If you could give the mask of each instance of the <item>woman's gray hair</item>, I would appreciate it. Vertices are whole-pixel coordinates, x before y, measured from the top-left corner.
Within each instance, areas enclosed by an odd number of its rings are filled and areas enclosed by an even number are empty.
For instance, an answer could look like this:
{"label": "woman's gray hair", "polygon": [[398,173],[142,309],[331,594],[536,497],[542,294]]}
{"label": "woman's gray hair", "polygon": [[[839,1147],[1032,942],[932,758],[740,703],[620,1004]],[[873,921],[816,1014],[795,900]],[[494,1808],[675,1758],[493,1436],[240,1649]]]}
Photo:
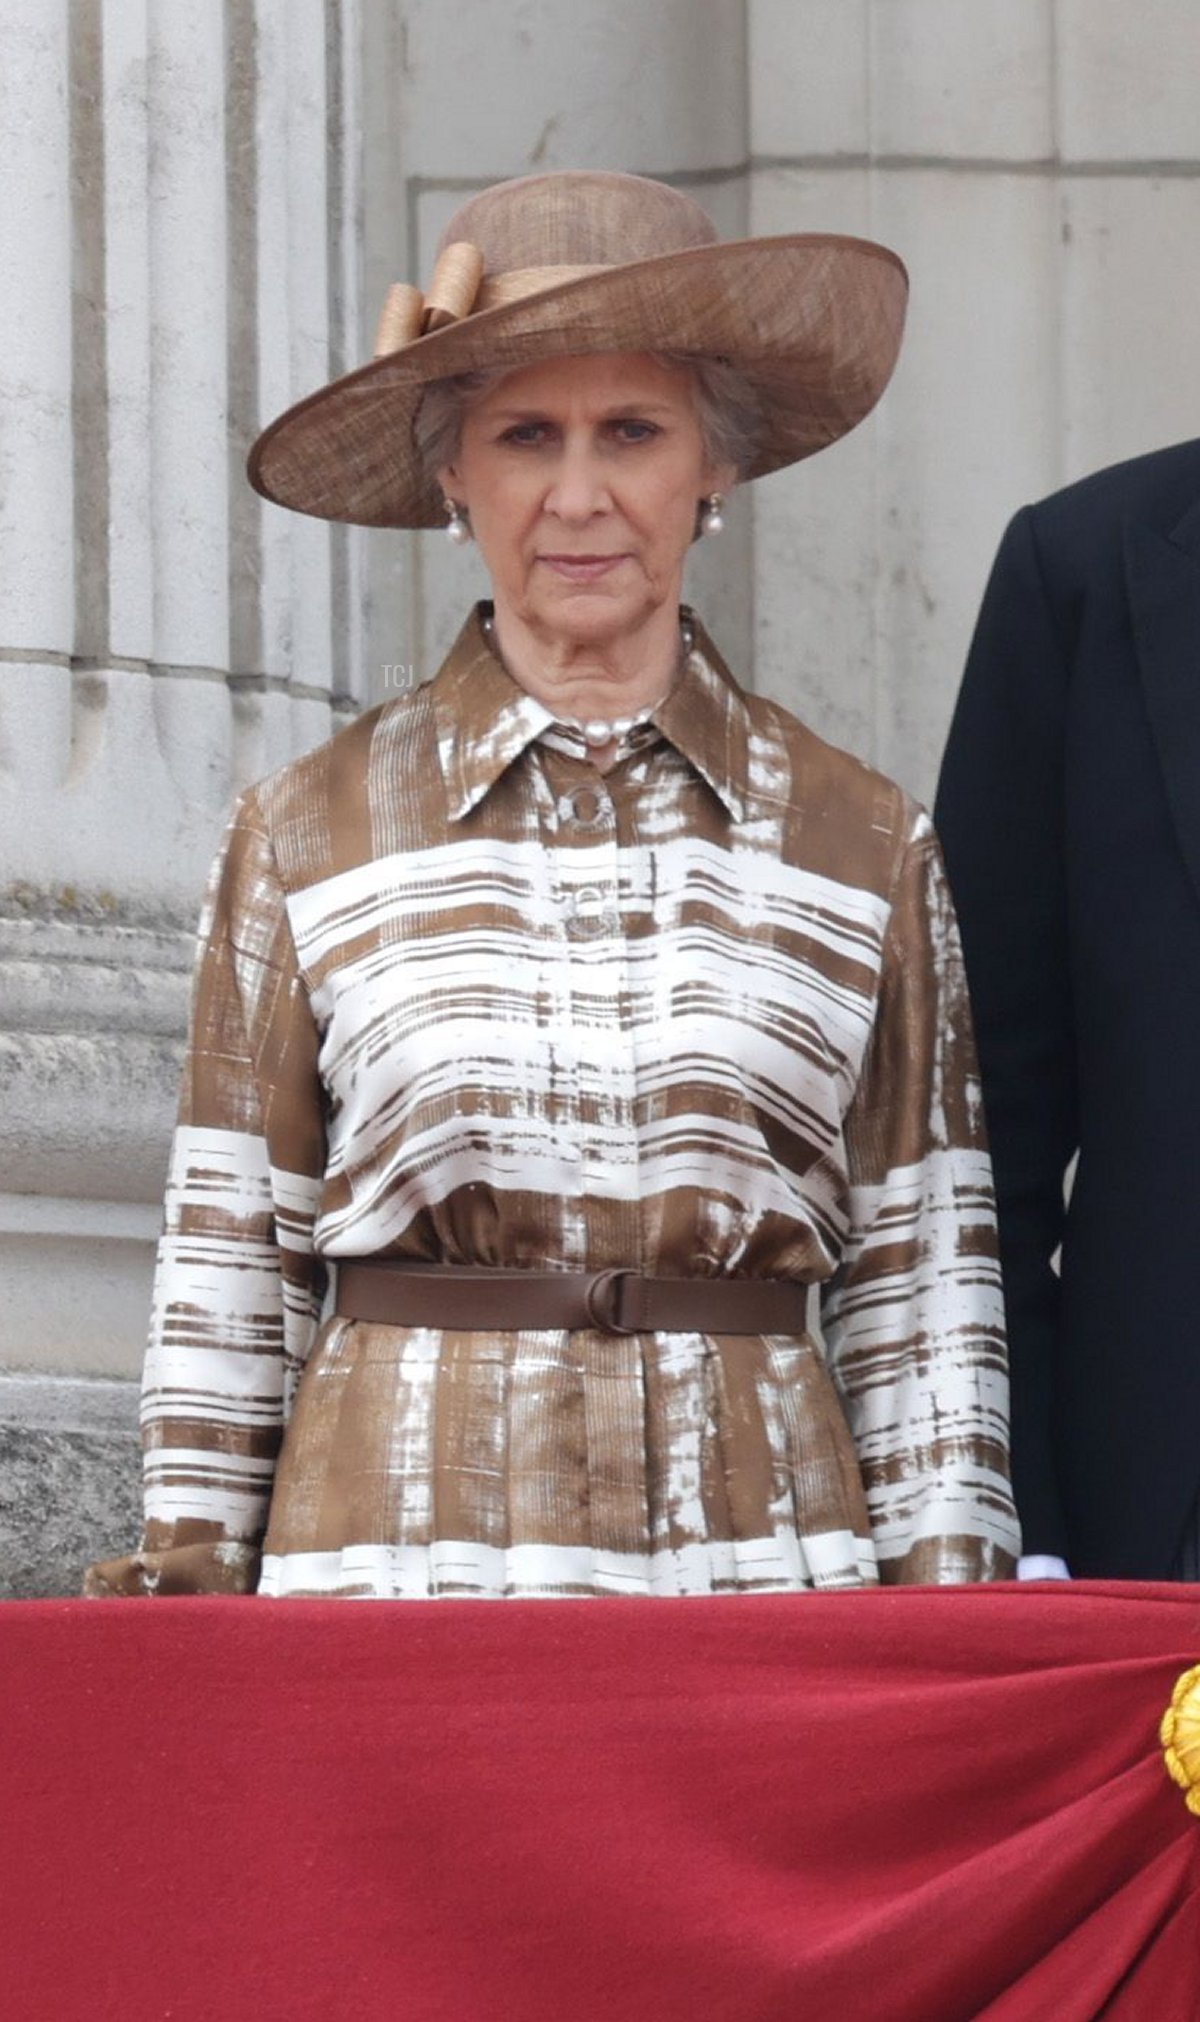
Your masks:
{"label": "woman's gray hair", "polygon": [[[757,391],[747,375],[725,360],[700,356],[654,353],[655,362],[669,368],[686,370],[692,381],[706,460],[715,465],[731,465],[741,480],[753,466],[763,435],[763,415]],[[433,482],[441,469],[454,462],[460,448],[464,415],[493,387],[517,367],[472,372],[429,382],[413,419],[413,435],[425,471]]]}

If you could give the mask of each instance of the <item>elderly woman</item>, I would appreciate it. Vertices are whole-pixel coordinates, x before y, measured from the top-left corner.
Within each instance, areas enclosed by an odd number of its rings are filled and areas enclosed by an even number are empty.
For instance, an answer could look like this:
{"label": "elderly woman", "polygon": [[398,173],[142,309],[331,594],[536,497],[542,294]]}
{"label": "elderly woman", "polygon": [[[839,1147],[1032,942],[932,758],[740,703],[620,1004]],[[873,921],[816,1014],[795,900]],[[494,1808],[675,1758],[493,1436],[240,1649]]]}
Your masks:
{"label": "elderly woman", "polygon": [[146,1529],[140,1552],[92,1571],[91,1590],[329,1596],[696,1594],[1003,1577],[1018,1542],[1007,1482],[1005,1361],[989,1176],[955,934],[928,819],[900,790],[737,684],[679,597],[688,545],[721,530],[724,493],[830,443],[868,412],[890,375],[903,316],[904,270],[881,247],[810,235],[724,245],[690,198],[640,178],[572,172],[494,186],[452,222],[428,297],[392,290],[381,357],[282,416],[255,446],[251,477],[264,494],[306,513],[475,539],[493,585],[430,684],[379,709],[241,798],[210,884],[145,1380]]}

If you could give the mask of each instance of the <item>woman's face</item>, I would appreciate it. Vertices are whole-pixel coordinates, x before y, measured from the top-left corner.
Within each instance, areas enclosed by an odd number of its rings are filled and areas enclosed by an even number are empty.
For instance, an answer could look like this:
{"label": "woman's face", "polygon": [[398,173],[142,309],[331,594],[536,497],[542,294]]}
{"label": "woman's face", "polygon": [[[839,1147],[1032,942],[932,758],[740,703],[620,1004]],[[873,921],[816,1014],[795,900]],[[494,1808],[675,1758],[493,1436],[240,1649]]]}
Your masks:
{"label": "woman's face", "polygon": [[685,556],[694,533],[698,502],[711,492],[731,488],[733,471],[710,467],[705,456],[690,375],[640,354],[612,353],[551,361],[515,370],[493,385],[465,414],[459,456],[439,474],[446,493],[464,505],[492,582],[498,613],[509,612],[539,637],[562,647],[601,647],[643,627],[657,609],[678,606]]}

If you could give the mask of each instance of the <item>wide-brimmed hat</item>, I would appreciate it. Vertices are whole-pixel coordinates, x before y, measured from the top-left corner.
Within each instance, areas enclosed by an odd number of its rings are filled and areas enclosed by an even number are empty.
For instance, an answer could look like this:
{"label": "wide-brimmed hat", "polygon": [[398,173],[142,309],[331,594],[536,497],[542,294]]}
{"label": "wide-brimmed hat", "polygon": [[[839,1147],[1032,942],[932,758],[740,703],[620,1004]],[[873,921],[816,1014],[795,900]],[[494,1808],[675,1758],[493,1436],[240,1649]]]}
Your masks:
{"label": "wide-brimmed hat", "polygon": [[685,193],[655,181],[621,173],[572,171],[524,178],[491,186],[460,207],[443,234],[429,291],[398,285],[388,292],[374,361],[308,396],[268,426],[249,454],[250,481],[265,497],[306,514],[367,525],[413,527],[442,525],[445,517],[440,491],[423,467],[412,433],[415,413],[430,381],[482,369],[513,369],[553,357],[616,351],[725,359],[743,371],[757,392],[764,427],[748,478],[762,475],[822,450],[856,425],[873,408],[893,369],[903,325],[908,283],[901,260],[881,245],[846,236],[813,233],[721,242],[707,213]]}

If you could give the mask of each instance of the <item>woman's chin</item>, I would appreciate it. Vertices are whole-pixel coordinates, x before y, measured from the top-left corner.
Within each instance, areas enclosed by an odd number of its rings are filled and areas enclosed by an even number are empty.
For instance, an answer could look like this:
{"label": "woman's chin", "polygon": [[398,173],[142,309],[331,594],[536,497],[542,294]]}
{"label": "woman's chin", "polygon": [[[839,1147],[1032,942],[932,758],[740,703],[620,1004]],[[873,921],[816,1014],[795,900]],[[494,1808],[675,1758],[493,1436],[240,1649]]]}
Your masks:
{"label": "woman's chin", "polygon": [[615,597],[598,589],[573,587],[569,595],[547,600],[538,615],[538,629],[565,645],[598,647],[616,642],[640,632],[652,618],[657,605],[642,599]]}

